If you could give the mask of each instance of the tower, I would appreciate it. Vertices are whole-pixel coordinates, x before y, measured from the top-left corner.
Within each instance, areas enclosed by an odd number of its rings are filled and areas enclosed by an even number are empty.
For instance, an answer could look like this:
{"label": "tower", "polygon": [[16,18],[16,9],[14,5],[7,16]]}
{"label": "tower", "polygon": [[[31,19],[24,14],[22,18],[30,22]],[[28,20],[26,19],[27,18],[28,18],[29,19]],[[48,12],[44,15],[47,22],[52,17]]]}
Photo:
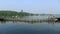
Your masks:
{"label": "tower", "polygon": [[23,10],[20,11],[23,12]]}

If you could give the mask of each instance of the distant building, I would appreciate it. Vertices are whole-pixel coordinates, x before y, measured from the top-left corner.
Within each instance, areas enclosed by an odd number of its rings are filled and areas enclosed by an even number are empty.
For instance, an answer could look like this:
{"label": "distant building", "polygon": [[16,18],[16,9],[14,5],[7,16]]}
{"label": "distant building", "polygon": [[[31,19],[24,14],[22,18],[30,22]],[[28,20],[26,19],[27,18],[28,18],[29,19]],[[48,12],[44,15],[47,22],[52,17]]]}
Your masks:
{"label": "distant building", "polygon": [[20,11],[23,12],[23,10]]}

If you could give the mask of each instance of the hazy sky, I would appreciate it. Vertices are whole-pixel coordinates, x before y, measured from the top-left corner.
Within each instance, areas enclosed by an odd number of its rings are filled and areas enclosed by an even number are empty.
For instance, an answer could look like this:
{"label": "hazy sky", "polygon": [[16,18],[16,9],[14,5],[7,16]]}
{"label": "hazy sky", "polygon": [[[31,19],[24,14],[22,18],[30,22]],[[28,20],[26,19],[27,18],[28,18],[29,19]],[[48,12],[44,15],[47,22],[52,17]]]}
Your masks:
{"label": "hazy sky", "polygon": [[53,13],[60,14],[60,0],[0,0],[0,10],[15,10],[20,11],[22,8],[25,12],[36,13]]}

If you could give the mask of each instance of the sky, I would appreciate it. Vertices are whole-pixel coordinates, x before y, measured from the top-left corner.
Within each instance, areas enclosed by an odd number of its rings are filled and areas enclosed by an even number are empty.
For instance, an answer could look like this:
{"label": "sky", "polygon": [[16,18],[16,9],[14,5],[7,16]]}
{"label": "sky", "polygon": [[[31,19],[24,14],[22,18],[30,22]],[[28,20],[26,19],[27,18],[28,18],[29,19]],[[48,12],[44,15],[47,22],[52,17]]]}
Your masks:
{"label": "sky", "polygon": [[60,0],[0,0],[0,10],[14,10],[20,12],[22,10],[25,12],[33,13],[42,14],[60,14]]}

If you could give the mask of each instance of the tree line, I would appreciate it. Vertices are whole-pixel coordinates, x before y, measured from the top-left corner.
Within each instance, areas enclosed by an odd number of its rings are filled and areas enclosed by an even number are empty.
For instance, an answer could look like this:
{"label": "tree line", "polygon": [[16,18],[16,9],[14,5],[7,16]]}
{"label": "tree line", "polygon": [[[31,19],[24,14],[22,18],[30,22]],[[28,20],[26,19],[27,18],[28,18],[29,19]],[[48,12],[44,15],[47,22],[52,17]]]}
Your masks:
{"label": "tree line", "polygon": [[0,11],[0,16],[31,16],[35,14],[25,12],[21,12],[13,11]]}

